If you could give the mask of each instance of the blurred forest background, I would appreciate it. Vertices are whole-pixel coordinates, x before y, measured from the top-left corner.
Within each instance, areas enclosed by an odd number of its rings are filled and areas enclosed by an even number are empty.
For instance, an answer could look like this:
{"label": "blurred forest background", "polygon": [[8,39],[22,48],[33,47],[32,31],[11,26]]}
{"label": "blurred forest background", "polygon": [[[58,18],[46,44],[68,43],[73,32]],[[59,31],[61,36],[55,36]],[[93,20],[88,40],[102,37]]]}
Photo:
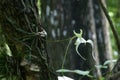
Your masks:
{"label": "blurred forest background", "polygon": [[[64,73],[65,76],[68,76],[76,80],[94,80],[93,78],[93,77],[97,79],[95,80],[105,80],[105,78],[109,76],[115,64],[114,61],[119,59],[119,55],[118,46],[116,45],[116,41],[114,37],[113,32],[110,27],[109,23],[99,3],[99,0],[38,0],[37,2],[38,12],[40,16],[36,18],[35,19],[40,19],[42,27],[44,28],[47,33],[46,43],[47,43],[46,51],[47,51],[48,55],[47,57],[50,65],[52,66],[53,72],[55,72],[63,67],[62,66],[62,65],[65,58],[64,69],[75,70],[90,71],[90,75],[94,76],[92,77],[88,76],[84,76],[73,73]],[[7,75],[11,76],[11,72],[10,72],[12,67],[7,66],[11,66],[9,62],[10,59],[7,57],[11,57],[14,52],[15,48],[11,50],[12,45],[11,47],[12,42],[8,39],[8,43],[6,37],[7,35],[7,38],[9,33],[4,32],[8,30],[9,32],[8,28],[2,28],[3,26],[3,22],[2,24],[0,20],[0,74],[2,78],[6,77]],[[100,0],[102,1],[104,6],[106,7],[115,27],[119,37],[120,31],[120,0]],[[82,29],[83,33],[83,35],[82,35],[85,40],[89,39],[93,41],[93,49],[91,45],[86,43],[86,47],[84,43],[79,45],[78,49],[79,53],[87,60],[84,60],[79,56],[77,54],[74,43],[75,43],[75,39],[71,41],[69,47],[68,45],[70,40],[74,35],[73,30],[74,30],[78,33],[80,33],[80,29]],[[20,45],[18,47],[14,46],[15,47],[19,50],[20,50],[20,54],[18,51],[17,53],[19,54],[14,56],[23,56],[23,50],[19,47],[23,46],[16,43],[16,45]],[[34,19],[31,15],[28,14],[31,17],[29,18],[30,22],[34,22]],[[26,20],[26,16],[20,16],[17,19],[18,21],[20,17],[21,22],[22,22],[23,19],[21,17],[25,17]],[[32,40],[27,40],[26,43],[31,44],[35,44],[30,41]],[[108,64],[104,66],[104,62],[108,61]],[[14,31],[14,29],[9,36],[13,35]],[[0,8],[1,9],[0,14],[0,16],[2,16],[2,9]],[[38,23],[34,23],[34,24],[30,24],[30,28],[33,25]],[[57,75],[62,75],[61,73],[57,73]],[[25,0],[21,0],[21,2],[23,1],[27,3]],[[13,18],[9,17],[13,20],[17,18]],[[65,54],[68,47],[67,54],[68,55]],[[40,80],[38,79],[30,79],[33,80]],[[4,17],[0,17],[0,19],[4,18]],[[15,36],[20,33],[15,33],[16,35]],[[20,36],[23,36],[23,34],[20,34]],[[29,0],[28,2],[31,1],[33,0]],[[14,80],[12,79],[7,79],[10,80]],[[0,5],[0,7],[2,6],[4,5]],[[33,6],[31,7],[35,7],[37,6]],[[23,25],[25,24],[21,24],[19,25]],[[27,13],[23,12],[26,14],[27,15]],[[12,15],[7,15],[10,16]],[[31,54],[26,54],[29,55]],[[39,55],[34,55],[37,56]],[[96,65],[97,67],[94,66]],[[40,48],[41,49],[41,45]]]}

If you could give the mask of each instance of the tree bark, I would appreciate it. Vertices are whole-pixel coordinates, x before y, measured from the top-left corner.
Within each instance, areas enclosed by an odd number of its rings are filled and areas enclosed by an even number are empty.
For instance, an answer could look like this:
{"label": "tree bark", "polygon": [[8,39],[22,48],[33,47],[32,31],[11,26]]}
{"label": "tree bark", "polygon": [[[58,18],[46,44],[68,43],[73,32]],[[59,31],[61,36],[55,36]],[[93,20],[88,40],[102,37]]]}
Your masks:
{"label": "tree bark", "polygon": [[[105,48],[104,46],[105,50],[104,48],[105,52],[104,56],[106,59],[107,60],[112,60],[113,59],[112,54],[111,42],[110,38],[109,25],[107,20],[102,10],[101,9],[102,20],[102,24],[103,28],[102,26],[103,33],[104,37],[103,35],[104,41]],[[113,63],[109,63],[111,64],[108,64],[108,68],[109,66],[108,70],[111,71],[113,67]],[[102,0],[102,1],[104,5],[105,7],[106,5],[106,4],[105,0]]]}
{"label": "tree bark", "polygon": [[[95,16],[94,14],[95,19],[96,31],[97,35],[97,39],[98,43],[97,41],[98,47],[98,48],[100,59],[100,64],[104,64],[105,61],[112,59],[112,53],[110,40],[109,31],[107,30],[109,30],[107,21],[106,20],[104,15],[103,14],[102,10],[100,8],[99,2],[95,0],[93,0],[94,4],[94,12]],[[106,69],[102,69],[102,73],[104,73],[111,70],[112,66],[111,65],[113,64],[109,64],[108,67],[110,68]]]}
{"label": "tree bark", "polygon": [[[94,14],[95,16],[93,7],[94,3],[93,5],[93,0],[90,0],[88,4],[89,12],[89,16],[88,14],[89,17],[88,18],[92,19],[89,21],[89,25],[87,25],[91,28],[87,30],[90,30],[88,34],[90,39],[94,40],[93,41],[94,46],[92,47],[95,49],[91,49],[94,51],[92,52],[94,59],[95,57],[95,61],[94,65],[100,65],[99,56],[98,49],[97,38],[96,29],[94,16]],[[95,73],[93,73],[94,77],[95,75],[98,76],[98,79],[102,78],[101,77],[101,72],[99,68],[96,68],[96,71],[92,71]],[[93,65],[93,67],[94,67],[94,66]],[[97,75],[96,74],[97,72]]]}
{"label": "tree bark", "polygon": [[15,71],[10,73],[14,75],[12,76],[16,76],[19,78],[16,80],[57,80],[57,78],[55,74],[52,71],[48,62],[48,54],[46,50],[46,31],[44,30],[39,17],[37,6],[37,0],[6,0],[0,2],[0,20],[1,26],[8,44],[12,52],[12,57],[10,57],[12,60],[13,61],[11,65],[13,68],[14,70]]}

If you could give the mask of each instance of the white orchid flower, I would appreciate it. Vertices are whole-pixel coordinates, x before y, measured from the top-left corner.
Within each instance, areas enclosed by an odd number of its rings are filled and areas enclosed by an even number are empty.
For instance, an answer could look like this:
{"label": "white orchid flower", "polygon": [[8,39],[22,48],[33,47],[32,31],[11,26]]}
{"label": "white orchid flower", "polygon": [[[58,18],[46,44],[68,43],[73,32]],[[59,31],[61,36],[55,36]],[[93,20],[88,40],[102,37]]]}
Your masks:
{"label": "white orchid flower", "polygon": [[74,80],[74,79],[64,76],[58,76],[58,80]]}
{"label": "white orchid flower", "polygon": [[75,36],[77,37],[77,40],[75,42],[76,47],[75,48],[78,55],[84,60],[87,60],[79,53],[78,48],[81,43],[86,43],[84,44],[89,43],[92,45],[93,48],[93,44],[92,40],[87,40],[87,41],[83,38],[82,37],[82,30],[80,28],[80,33],[75,33],[77,32],[73,31]]}

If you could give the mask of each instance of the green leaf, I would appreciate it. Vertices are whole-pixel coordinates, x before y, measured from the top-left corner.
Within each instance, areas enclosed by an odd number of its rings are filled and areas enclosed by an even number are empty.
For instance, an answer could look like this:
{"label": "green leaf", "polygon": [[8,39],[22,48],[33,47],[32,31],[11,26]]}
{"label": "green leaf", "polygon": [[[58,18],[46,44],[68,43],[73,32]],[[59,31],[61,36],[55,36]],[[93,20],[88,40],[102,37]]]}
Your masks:
{"label": "green leaf", "polygon": [[71,72],[73,70],[64,69],[60,69],[55,72]]}
{"label": "green leaf", "polygon": [[60,69],[55,72],[67,72],[74,73],[85,76],[85,75],[88,76],[89,76],[90,71],[86,71],[78,70],[72,70],[64,69]]}
{"label": "green leaf", "polygon": [[109,63],[114,63],[118,60],[108,60],[104,62],[104,65],[111,64]]}
{"label": "green leaf", "polygon": [[6,53],[8,56],[12,56],[12,52],[11,51],[7,44],[5,42],[6,52]]}
{"label": "green leaf", "polygon": [[86,71],[78,70],[73,70],[73,74],[74,73],[85,76],[85,75],[89,75],[90,71]]}
{"label": "green leaf", "polygon": [[104,68],[104,69],[109,68],[107,66],[99,65],[95,65],[95,67],[99,69]]}

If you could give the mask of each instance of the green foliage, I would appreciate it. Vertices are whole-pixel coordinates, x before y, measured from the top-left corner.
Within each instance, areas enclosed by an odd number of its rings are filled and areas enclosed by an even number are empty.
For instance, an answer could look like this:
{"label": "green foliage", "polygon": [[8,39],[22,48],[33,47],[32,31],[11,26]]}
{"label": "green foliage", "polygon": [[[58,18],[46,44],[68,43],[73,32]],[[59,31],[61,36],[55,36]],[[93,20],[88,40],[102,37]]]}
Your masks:
{"label": "green foliage", "polygon": [[91,76],[89,75],[90,71],[86,71],[78,70],[72,70],[64,69],[60,69],[55,72],[63,72],[61,73],[66,72],[74,73],[84,76]]}
{"label": "green foliage", "polygon": [[0,80],[3,78],[8,78],[6,77],[10,76],[13,71],[12,70],[12,66],[10,65],[10,61],[8,60],[8,56],[4,54],[1,54],[0,57],[0,76],[1,74]]}
{"label": "green foliage", "polygon": [[[109,67],[107,65],[111,63],[114,63],[118,60],[109,60],[105,61],[103,65],[96,65],[93,67],[94,68],[87,71],[79,70],[74,70],[64,69],[60,69],[55,72],[62,73],[73,73],[84,76],[87,76],[93,79],[94,78],[95,79],[93,75],[90,75],[90,72],[94,69],[96,68],[103,69],[101,68],[106,69]],[[101,77],[101,79],[99,80],[105,80],[105,77]]]}
{"label": "green foliage", "polygon": [[[119,35],[120,33],[120,5],[119,7],[120,0],[107,0],[107,6],[111,19],[112,19],[116,29]],[[113,47],[113,51],[117,51],[116,43],[115,42],[114,37],[112,33],[111,28],[110,30],[111,34],[110,32],[112,46]],[[117,57],[116,55],[115,57]]]}
{"label": "green foliage", "polygon": [[18,64],[14,65],[13,66],[14,62],[12,58],[12,54],[9,47],[6,42],[4,35],[2,33],[1,26],[0,29],[0,80],[18,80],[17,76],[18,74],[14,72],[16,72],[14,68],[14,66],[15,66]]}
{"label": "green foliage", "polygon": [[0,48],[0,53],[3,53],[9,55],[7,56],[12,56],[11,50],[10,50],[9,46],[5,43],[4,42],[2,47],[0,47],[1,49]]}

